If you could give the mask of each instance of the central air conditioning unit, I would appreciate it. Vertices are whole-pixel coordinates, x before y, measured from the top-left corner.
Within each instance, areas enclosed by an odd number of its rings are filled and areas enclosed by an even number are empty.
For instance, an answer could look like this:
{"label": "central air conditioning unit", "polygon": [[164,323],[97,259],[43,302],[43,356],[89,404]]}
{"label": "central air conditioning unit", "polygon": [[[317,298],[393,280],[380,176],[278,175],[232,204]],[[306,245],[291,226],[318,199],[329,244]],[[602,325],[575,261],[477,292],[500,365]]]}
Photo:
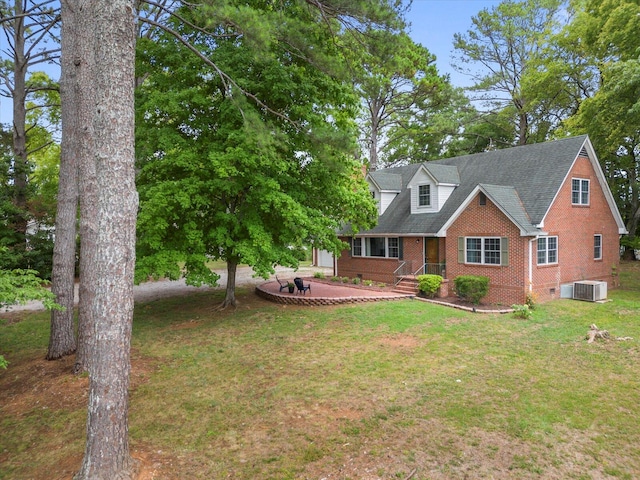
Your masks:
{"label": "central air conditioning unit", "polygon": [[607,297],[607,283],[600,281],[581,281],[573,283],[573,299],[595,302],[596,301],[605,300]]}

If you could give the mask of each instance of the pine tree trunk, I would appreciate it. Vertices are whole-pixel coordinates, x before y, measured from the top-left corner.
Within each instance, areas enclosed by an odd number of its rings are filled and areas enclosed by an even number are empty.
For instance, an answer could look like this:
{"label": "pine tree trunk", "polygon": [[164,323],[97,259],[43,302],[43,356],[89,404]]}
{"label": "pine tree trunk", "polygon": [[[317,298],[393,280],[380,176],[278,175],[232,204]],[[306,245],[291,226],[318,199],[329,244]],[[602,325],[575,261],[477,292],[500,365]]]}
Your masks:
{"label": "pine tree trunk", "polygon": [[90,88],[93,94],[92,115],[92,126],[94,134],[93,159],[97,181],[95,193],[97,204],[96,215],[95,252],[86,252],[87,245],[82,245],[82,255],[88,254],[92,263],[88,266],[95,272],[86,288],[91,298],[88,309],[90,325],[94,326],[96,334],[91,350],[89,396],[86,446],[82,466],[75,479],[107,480],[135,478],[134,463],[129,454],[128,433],[128,396],[130,365],[130,346],[133,311],[133,278],[135,259],[135,229],[138,202],[134,174],[134,100],[133,96],[135,55],[135,9],[133,0],[96,0],[83,3],[83,15],[93,31],[91,50],[95,64],[92,87],[83,83],[82,88]]}
{"label": "pine tree trunk", "polygon": [[27,194],[29,167],[27,155],[26,132],[26,78],[28,66],[28,61],[25,55],[25,19],[22,15],[23,11],[23,0],[14,0],[15,17],[14,21],[13,76],[13,89],[12,93],[13,111],[13,145],[14,167],[13,175],[14,197],[14,203],[18,210],[13,220],[13,227],[20,242],[14,246],[24,251],[26,247],[27,213]]}
{"label": "pine tree trunk", "polygon": [[67,3],[63,1],[61,5],[62,27],[61,39],[62,45],[60,90],[61,102],[66,106],[62,110],[62,135],[56,219],[52,277],[52,291],[56,296],[56,302],[64,307],[64,311],[52,310],[50,336],[47,356],[47,360],[54,360],[76,352],[76,342],[74,326],[74,297],[76,232],[78,197],[77,147],[79,143],[77,135],[80,126],[76,121],[78,117],[76,98],[78,94],[78,90],[76,69],[81,65],[74,65],[75,54],[73,37],[76,27],[74,14]]}
{"label": "pine tree trunk", "polygon": [[73,37],[66,46],[73,49],[77,87],[73,110],[78,128],[75,133],[77,142],[75,150],[78,157],[78,190],[80,210],[80,241],[78,328],[78,337],[76,357],[74,368],[75,373],[89,371],[95,340],[95,326],[92,319],[91,306],[95,300],[93,286],[97,281],[98,273],[94,268],[96,249],[98,203],[96,193],[97,188],[94,139],[96,132],[93,122],[93,113],[95,106],[95,70],[97,61],[93,49],[94,38],[93,33],[95,19],[91,17],[91,5],[80,0],[65,0],[75,17]]}

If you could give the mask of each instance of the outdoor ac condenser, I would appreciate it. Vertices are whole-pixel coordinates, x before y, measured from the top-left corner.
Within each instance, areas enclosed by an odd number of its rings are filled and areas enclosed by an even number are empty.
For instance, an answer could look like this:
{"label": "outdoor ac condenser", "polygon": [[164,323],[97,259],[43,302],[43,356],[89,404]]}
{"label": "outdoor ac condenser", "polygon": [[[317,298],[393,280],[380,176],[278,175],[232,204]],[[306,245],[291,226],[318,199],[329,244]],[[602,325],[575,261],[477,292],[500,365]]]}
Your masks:
{"label": "outdoor ac condenser", "polygon": [[581,281],[573,283],[573,299],[595,302],[596,301],[605,300],[607,297],[607,283],[600,281]]}

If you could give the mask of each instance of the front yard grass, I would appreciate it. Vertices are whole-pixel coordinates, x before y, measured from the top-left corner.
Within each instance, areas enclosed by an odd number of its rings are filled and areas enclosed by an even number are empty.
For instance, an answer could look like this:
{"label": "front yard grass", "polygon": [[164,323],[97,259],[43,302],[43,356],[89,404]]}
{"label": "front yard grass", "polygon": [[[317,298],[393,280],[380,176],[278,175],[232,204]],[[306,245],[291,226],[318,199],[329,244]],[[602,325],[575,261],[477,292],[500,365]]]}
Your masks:
{"label": "front yard grass", "polygon": [[[621,289],[609,291],[610,302],[599,304],[562,299],[537,307],[529,321],[506,315],[473,314],[413,300],[338,307],[308,308],[274,305],[240,288],[238,310],[216,312],[224,291],[137,304],[134,323],[130,433],[132,454],[142,462],[144,478],[261,479],[363,479],[552,478],[573,479],[640,478],[640,381],[637,374],[640,366],[640,261],[621,268]],[[85,430],[86,378],[75,378],[61,366],[44,361],[49,326],[47,314],[25,314],[0,320],[0,349],[10,363],[8,370],[0,372],[0,479],[67,478],[80,466]],[[584,337],[591,323],[610,332],[612,339],[588,344]]]}

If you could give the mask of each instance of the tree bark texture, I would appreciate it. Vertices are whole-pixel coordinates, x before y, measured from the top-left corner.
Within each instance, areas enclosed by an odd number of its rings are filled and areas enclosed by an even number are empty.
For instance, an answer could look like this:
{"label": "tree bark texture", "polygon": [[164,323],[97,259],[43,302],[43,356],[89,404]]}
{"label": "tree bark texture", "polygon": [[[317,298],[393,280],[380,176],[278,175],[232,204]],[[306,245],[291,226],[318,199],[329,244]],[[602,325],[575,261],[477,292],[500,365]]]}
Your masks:
{"label": "tree bark texture", "polygon": [[52,277],[52,291],[56,297],[56,302],[65,308],[61,311],[52,309],[50,336],[47,356],[47,360],[54,360],[76,352],[76,342],[74,324],[74,293],[77,213],[78,201],[78,162],[79,130],[77,102],[78,90],[78,76],[75,71],[80,67],[75,65],[77,57],[74,47],[73,35],[77,28],[74,12],[68,2],[62,1],[61,6],[62,29],[61,34],[62,47],[60,89],[61,102],[66,106],[62,110],[62,135],[56,219]]}
{"label": "tree bark texture", "polygon": [[236,278],[237,268],[238,262],[234,260],[227,260],[227,282],[226,289],[225,298],[223,302],[220,306],[221,310],[229,306],[234,306],[234,308],[237,304],[235,294]]}
{"label": "tree bark texture", "polygon": [[[95,39],[93,35],[95,27],[92,2],[81,0],[65,0],[73,14],[75,30],[72,37],[66,47],[73,49],[74,61],[74,72],[77,82],[74,101],[75,105],[70,108],[74,114],[77,128],[75,132],[75,150],[78,157],[78,188],[80,211],[80,241],[78,328],[78,342],[74,369],[75,373],[89,371],[95,339],[96,326],[92,323],[91,306],[94,301],[94,286],[97,281],[98,272],[94,268],[96,249],[98,203],[96,193],[97,187],[95,153],[95,138],[96,132],[93,119],[96,97],[95,70],[98,64],[93,46]],[[63,103],[63,113],[66,108]]]}
{"label": "tree bark texture", "polygon": [[90,45],[93,85],[80,84],[92,90],[91,125],[93,132],[93,154],[91,158],[82,158],[81,162],[87,160],[95,166],[96,226],[94,252],[87,252],[87,245],[82,244],[81,255],[88,254],[92,264],[87,265],[94,273],[89,284],[85,285],[91,299],[88,305],[89,321],[95,332],[95,340],[92,344],[89,371],[89,397],[86,446],[82,466],[75,479],[107,480],[134,478],[134,463],[129,454],[128,433],[128,394],[130,371],[130,347],[133,312],[133,279],[135,259],[135,233],[138,202],[134,174],[134,95],[135,37],[135,8],[133,0],[93,0],[82,3],[82,19],[90,26],[93,36]]}
{"label": "tree bark texture", "polygon": [[[16,230],[20,235],[22,239],[26,241],[27,218],[26,216],[28,179],[29,169],[27,154],[26,133],[26,78],[28,67],[28,59],[25,54],[25,37],[27,33],[25,29],[25,17],[23,17],[23,0],[14,0],[15,17],[13,24],[14,41],[13,50],[13,89],[12,93],[13,109],[13,138],[14,172],[13,178],[15,191],[14,198],[14,203],[20,211],[14,221]],[[21,247],[26,249],[26,243]]]}

